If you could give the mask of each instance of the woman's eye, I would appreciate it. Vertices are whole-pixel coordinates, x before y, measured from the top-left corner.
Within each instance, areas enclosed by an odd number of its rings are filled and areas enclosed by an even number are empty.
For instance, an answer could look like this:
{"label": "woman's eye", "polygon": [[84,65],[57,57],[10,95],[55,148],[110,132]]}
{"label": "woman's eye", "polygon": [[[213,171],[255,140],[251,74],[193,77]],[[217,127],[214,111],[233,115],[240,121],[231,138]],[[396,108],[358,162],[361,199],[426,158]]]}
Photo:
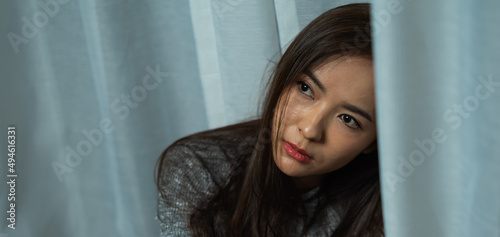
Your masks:
{"label": "woman's eye", "polygon": [[298,81],[295,83],[299,84],[299,91],[304,94],[308,96],[313,97],[313,94],[311,89],[308,84],[302,81]]}
{"label": "woman's eye", "polygon": [[356,129],[360,129],[361,127],[360,125],[355,118],[351,116],[346,114],[342,114],[341,117],[342,120],[348,127]]}

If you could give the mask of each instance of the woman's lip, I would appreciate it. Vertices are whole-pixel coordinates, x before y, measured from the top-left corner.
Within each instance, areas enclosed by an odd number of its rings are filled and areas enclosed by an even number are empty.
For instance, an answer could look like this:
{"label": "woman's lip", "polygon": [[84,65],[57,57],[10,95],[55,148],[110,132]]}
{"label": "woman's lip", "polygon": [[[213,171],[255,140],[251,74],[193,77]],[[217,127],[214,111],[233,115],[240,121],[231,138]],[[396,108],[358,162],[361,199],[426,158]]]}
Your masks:
{"label": "woman's lip", "polygon": [[310,157],[306,151],[302,149],[301,149],[296,145],[290,142],[284,141],[287,143],[295,150],[301,154],[305,156],[308,156],[310,159]]}
{"label": "woman's lip", "polygon": [[302,162],[308,162],[312,160],[312,158],[303,150],[298,148],[295,144],[285,141],[284,142],[283,146],[288,155],[289,155],[297,160],[297,161]]}

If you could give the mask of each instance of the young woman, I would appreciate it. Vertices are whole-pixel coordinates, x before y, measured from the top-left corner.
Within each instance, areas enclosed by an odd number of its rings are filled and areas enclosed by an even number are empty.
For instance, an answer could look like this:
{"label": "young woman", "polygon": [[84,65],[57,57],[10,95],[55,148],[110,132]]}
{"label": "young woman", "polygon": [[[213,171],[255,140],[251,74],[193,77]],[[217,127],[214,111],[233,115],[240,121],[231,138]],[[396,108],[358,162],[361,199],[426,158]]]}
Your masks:
{"label": "young woman", "polygon": [[263,104],[263,111],[259,119],[199,133],[180,139],[166,149],[161,156],[158,163],[157,184],[159,193],[158,214],[163,236],[383,236],[383,231],[376,136],[375,103],[369,8],[369,4],[351,4],[336,8],[324,13],[312,22],[296,37],[278,63],[271,78],[266,99]]}

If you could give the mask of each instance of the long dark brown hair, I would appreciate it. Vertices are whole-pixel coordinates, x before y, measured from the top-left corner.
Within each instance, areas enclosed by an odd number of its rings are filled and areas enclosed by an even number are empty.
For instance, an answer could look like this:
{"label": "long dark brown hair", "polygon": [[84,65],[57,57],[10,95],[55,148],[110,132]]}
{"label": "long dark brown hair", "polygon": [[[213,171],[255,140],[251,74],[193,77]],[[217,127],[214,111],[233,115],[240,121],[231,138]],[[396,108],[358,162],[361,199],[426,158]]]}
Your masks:
{"label": "long dark brown hair", "polygon": [[[216,195],[198,206],[189,218],[189,226],[193,236],[289,236],[292,228],[291,223],[295,223],[304,212],[304,205],[299,192],[289,177],[279,170],[273,159],[273,146],[277,145],[277,136],[272,136],[273,117],[282,96],[299,77],[329,60],[350,57],[362,57],[372,60],[370,16],[369,4],[349,4],[327,11],[313,21],[298,34],[279,61],[275,68],[268,84],[268,92],[263,102],[261,115],[258,119],[192,135],[189,137],[207,137],[215,131],[228,131],[235,128],[252,127],[258,128],[258,139],[250,154],[241,154],[239,166],[234,169],[226,186],[222,187]],[[325,214],[320,211],[332,204],[341,219],[332,236],[380,236],[384,235],[379,180],[378,155],[376,150],[371,153],[358,155],[355,159],[341,169],[331,172],[322,182],[318,191],[319,203],[314,213],[313,221],[319,221]],[[158,191],[162,193],[161,169],[166,148],[159,160],[159,169],[156,176]],[[304,234],[311,224],[304,221]],[[277,121],[281,121],[284,108]]]}

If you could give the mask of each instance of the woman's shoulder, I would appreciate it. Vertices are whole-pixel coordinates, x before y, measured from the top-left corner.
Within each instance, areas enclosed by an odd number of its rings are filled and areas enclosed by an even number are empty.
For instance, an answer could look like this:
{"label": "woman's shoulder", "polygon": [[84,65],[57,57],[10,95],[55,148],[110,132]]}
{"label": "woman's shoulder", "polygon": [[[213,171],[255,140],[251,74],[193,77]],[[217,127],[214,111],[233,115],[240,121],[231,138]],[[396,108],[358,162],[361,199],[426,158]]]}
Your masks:
{"label": "woman's shoulder", "polygon": [[184,170],[184,172],[196,172],[202,169],[211,174],[213,181],[222,186],[225,182],[228,174],[233,167],[239,163],[239,159],[243,157],[249,157],[255,146],[257,140],[258,130],[258,121],[253,121],[235,124],[194,134],[181,138],[168,147],[163,154],[162,166],[167,167],[176,167]]}
{"label": "woman's shoulder", "polygon": [[255,122],[247,122],[210,130],[195,134],[179,139],[167,148],[160,157],[157,183],[159,191],[158,213],[157,217],[161,225],[162,236],[184,236],[189,234],[188,222],[189,216],[198,205],[216,194],[219,189],[225,185],[239,157],[248,157],[251,153],[256,142],[256,137],[258,130]]}

